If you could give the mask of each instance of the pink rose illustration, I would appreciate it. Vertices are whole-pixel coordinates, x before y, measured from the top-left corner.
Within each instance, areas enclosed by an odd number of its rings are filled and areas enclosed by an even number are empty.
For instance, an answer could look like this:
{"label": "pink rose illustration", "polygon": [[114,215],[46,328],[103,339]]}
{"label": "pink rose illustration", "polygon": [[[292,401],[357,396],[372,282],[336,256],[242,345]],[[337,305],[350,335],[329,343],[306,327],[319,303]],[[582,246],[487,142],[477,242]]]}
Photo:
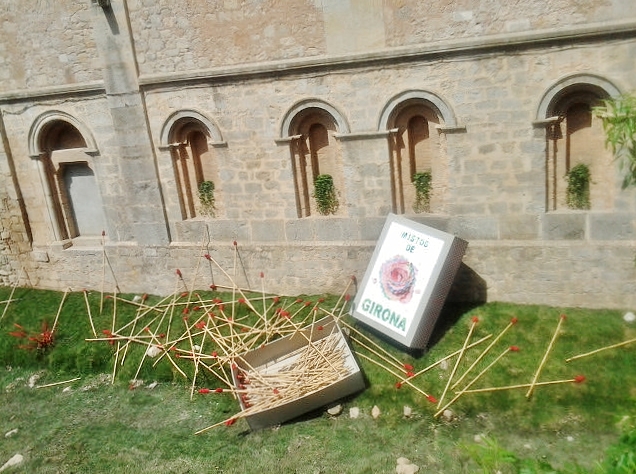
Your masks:
{"label": "pink rose illustration", "polygon": [[413,294],[417,271],[413,264],[399,254],[383,263],[380,270],[380,283],[384,294],[388,299],[395,300],[405,303],[409,302]]}

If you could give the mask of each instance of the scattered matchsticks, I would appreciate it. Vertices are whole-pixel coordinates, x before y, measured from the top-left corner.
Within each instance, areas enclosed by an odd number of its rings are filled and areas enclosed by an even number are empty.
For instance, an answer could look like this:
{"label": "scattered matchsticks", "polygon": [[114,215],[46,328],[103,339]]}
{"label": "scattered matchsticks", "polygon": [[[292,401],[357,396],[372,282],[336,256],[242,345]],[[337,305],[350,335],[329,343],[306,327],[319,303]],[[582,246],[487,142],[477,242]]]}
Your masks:
{"label": "scattered matchsticks", "polygon": [[564,314],[560,315],[558,323],[551,340],[537,369],[527,391],[526,396],[528,399],[531,397],[538,379],[545,364],[551,351],[558,336],[560,332],[561,326],[566,317]]}
{"label": "scattered matchsticks", "polygon": [[448,390],[459,364],[462,359],[468,345],[473,332],[475,328],[479,321],[479,320],[476,316],[471,319],[471,324],[467,335],[463,345],[457,357],[456,361],[449,377],[447,383],[438,403],[438,408],[441,407],[444,398]]}

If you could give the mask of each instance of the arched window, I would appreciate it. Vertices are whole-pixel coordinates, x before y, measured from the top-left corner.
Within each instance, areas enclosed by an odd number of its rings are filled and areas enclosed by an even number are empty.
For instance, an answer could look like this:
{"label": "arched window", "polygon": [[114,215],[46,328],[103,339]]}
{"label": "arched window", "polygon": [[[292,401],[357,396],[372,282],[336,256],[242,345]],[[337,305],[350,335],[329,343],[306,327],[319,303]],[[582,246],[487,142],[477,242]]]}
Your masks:
{"label": "arched window", "polygon": [[[326,110],[316,107],[311,107],[302,110],[291,123],[292,136],[291,147],[292,161],[296,191],[296,203],[299,217],[305,217],[314,214],[331,214],[336,212],[339,205],[338,191],[343,188],[342,166],[339,148],[334,136],[337,131],[337,123],[333,116]],[[315,189],[316,178],[327,175],[331,177],[334,192],[332,206],[322,207]]]}
{"label": "arched window", "polygon": [[173,166],[177,187],[182,219],[189,219],[198,216],[216,216],[219,209],[217,198],[216,186],[219,182],[217,164],[208,140],[209,132],[203,123],[188,116],[175,122],[172,134],[174,142],[171,147]]}
{"label": "arched window", "polygon": [[600,76],[585,73],[567,76],[562,78],[546,90],[539,104],[537,111],[535,125],[545,127],[545,209],[551,211],[572,207],[572,201],[567,198],[568,174],[577,167],[589,170],[589,204],[584,207],[594,210],[611,210],[614,205],[614,199],[620,187],[620,179],[612,162],[611,152],[604,146],[605,138],[601,121],[593,112],[593,108],[603,99],[620,96],[620,92],[611,82]]}
{"label": "arched window", "polygon": [[572,208],[572,203],[567,194],[569,172],[576,168],[585,167],[589,172],[589,194],[586,198],[587,203],[581,207],[599,210],[611,208],[615,187],[615,177],[611,155],[604,145],[604,135],[601,120],[593,114],[592,108],[599,104],[603,95],[594,92],[573,90],[564,94],[553,103],[549,112],[553,120],[547,127],[546,180],[547,210],[554,210]]}
{"label": "arched window", "polygon": [[430,108],[423,104],[416,103],[402,107],[395,116],[391,129],[389,144],[391,153],[391,162],[393,198],[393,211],[400,214],[407,212],[431,212],[431,202],[435,199],[433,189],[435,178],[439,179],[440,155],[440,138],[436,128],[440,123],[440,117]]}
{"label": "arched window", "polygon": [[101,197],[97,183],[92,155],[94,151],[93,146],[88,146],[84,137],[75,125],[64,119],[65,114],[54,114],[50,117],[42,118],[32,130],[36,144],[33,148],[41,151],[31,155],[39,160],[39,167],[46,203],[53,229],[55,240],[62,241],[79,237],[99,237],[105,230],[105,216]]}

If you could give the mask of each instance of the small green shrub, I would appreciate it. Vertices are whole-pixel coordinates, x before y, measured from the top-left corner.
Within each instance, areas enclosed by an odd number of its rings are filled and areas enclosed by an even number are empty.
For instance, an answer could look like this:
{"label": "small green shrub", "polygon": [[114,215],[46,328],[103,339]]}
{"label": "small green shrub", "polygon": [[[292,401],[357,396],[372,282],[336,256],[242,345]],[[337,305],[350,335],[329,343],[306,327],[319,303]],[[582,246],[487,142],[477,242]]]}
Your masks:
{"label": "small green shrub", "polygon": [[314,182],[314,196],[316,200],[317,208],[318,212],[323,215],[335,214],[339,206],[337,195],[332,176],[327,174],[322,174],[317,176]]}
{"label": "small green shrub", "polygon": [[201,205],[201,211],[203,215],[207,215],[213,217],[215,216],[216,209],[215,206],[215,198],[214,194],[215,186],[213,182],[208,180],[209,181],[202,181],[198,186],[198,195]]}
{"label": "small green shrub", "polygon": [[636,429],[632,428],[621,435],[618,442],[610,447],[607,452],[603,465],[604,473],[611,474],[626,474],[636,472]]}
{"label": "small green shrub", "polygon": [[567,205],[572,209],[590,209],[590,193],[589,189],[590,179],[590,174],[589,167],[582,163],[575,166],[567,173],[566,178],[568,182],[566,193],[567,193]]}
{"label": "small green shrub", "polygon": [[495,439],[483,435],[481,443],[465,444],[461,448],[481,467],[484,474],[499,472],[506,467],[514,467],[520,462],[515,454],[503,448]]}
{"label": "small green shrub", "polygon": [[415,173],[411,179],[416,190],[416,196],[414,204],[414,210],[416,213],[427,212],[430,210],[430,195],[432,180],[432,173],[429,171]]}

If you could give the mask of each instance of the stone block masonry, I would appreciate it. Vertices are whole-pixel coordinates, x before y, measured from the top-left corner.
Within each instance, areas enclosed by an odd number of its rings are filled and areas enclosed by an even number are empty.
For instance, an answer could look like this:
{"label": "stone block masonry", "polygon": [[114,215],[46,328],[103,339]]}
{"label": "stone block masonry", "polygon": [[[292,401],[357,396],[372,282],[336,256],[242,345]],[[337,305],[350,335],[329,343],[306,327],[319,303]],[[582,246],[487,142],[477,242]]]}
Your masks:
{"label": "stone block masonry", "polygon": [[[458,11],[450,0],[427,4],[413,0],[398,2],[230,2],[147,0],[112,1],[108,10],[89,0],[39,0],[37,15],[16,1],[0,8],[0,20],[11,34],[0,41],[3,64],[0,85],[0,187],[3,191],[0,221],[0,284],[12,284],[23,267],[31,284],[52,289],[100,290],[104,249],[123,292],[172,293],[177,267],[198,290],[229,282],[223,273],[201,262],[203,252],[212,255],[241,286],[260,290],[260,271],[267,291],[286,294],[342,291],[352,275],[363,275],[387,214],[395,211],[397,190],[395,145],[401,116],[417,106],[426,110],[432,183],[430,212],[416,214],[412,209],[410,176],[404,178],[405,216],[468,240],[469,246],[451,298],[458,300],[492,300],[572,306],[627,308],[636,306],[636,189],[620,190],[620,171],[594,174],[592,209],[574,211],[557,204],[566,182],[553,160],[564,159],[565,141],[552,142],[547,127],[562,97],[569,97],[567,105],[636,90],[636,4],[630,1],[530,0],[513,8],[469,0]],[[64,198],[65,169],[73,164],[93,174],[105,215],[104,248],[101,235],[73,235],[72,202]],[[299,145],[313,146],[303,165],[328,164],[335,177],[340,206],[335,214],[300,217]],[[215,216],[197,214],[197,184],[205,177],[215,181]],[[329,147],[308,142],[303,120],[333,118],[326,130]],[[616,166],[602,145],[594,159],[606,166]],[[421,145],[403,143],[402,165],[409,167],[407,154]],[[84,155],[80,159],[56,158],[67,149]]]}

